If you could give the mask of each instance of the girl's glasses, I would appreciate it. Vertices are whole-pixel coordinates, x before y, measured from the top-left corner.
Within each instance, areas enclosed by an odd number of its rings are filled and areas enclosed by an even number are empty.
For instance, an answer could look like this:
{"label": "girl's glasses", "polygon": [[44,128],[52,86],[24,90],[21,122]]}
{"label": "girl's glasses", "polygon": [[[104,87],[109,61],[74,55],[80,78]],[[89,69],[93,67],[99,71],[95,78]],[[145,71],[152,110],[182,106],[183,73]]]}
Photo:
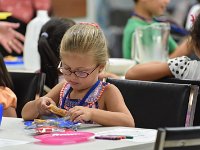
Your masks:
{"label": "girl's glasses", "polygon": [[81,78],[85,78],[93,72],[94,72],[94,71],[99,65],[96,66],[90,73],[83,71],[72,71],[71,69],[67,69],[62,66],[62,62],[60,62],[58,66],[58,70],[64,75],[69,76],[73,73],[78,77]]}

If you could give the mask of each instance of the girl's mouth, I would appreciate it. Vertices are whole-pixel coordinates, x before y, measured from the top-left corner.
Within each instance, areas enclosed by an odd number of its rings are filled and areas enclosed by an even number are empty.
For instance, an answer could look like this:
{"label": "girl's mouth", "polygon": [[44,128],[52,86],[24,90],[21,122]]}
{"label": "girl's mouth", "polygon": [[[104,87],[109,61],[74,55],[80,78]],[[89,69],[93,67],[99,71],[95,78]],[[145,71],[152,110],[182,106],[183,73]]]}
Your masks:
{"label": "girl's mouth", "polygon": [[78,83],[73,81],[69,81],[70,84],[73,85],[77,85]]}

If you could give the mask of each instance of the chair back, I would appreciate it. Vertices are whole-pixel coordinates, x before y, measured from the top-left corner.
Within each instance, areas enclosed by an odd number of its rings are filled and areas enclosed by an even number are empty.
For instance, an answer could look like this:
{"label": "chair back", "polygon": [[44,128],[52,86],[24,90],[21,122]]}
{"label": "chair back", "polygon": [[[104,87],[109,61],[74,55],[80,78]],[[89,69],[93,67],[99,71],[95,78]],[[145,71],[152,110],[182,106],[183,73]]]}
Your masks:
{"label": "chair back", "polygon": [[198,90],[198,86],[193,86],[189,84],[184,84],[164,83],[144,81],[134,80],[107,79],[107,82],[111,83],[118,87],[122,94],[124,98],[126,104],[134,118],[135,119],[136,127],[145,128],[151,128],[156,129],[160,127],[172,127],[191,126],[193,122],[194,110],[195,110],[197,94]]}
{"label": "chair back", "polygon": [[[196,85],[200,87],[200,81],[196,80],[183,80],[175,78],[163,78],[161,79],[156,81],[156,82],[160,82],[173,83],[185,84],[189,84]],[[194,122],[193,125],[196,126],[200,126],[200,90],[199,90],[197,98],[196,107],[194,118]]]}
{"label": "chair back", "polygon": [[46,75],[43,73],[34,73],[10,72],[11,78],[13,82],[14,88],[14,93],[16,94],[17,98],[17,106],[16,113],[17,111],[17,116],[21,118],[21,111],[23,107],[28,101],[33,100],[37,97],[35,96],[41,96],[43,93],[43,91],[45,80]]}
{"label": "chair back", "polygon": [[154,148],[154,150],[199,150],[200,148],[200,127],[177,127],[175,128],[159,128],[157,133],[156,142]]}

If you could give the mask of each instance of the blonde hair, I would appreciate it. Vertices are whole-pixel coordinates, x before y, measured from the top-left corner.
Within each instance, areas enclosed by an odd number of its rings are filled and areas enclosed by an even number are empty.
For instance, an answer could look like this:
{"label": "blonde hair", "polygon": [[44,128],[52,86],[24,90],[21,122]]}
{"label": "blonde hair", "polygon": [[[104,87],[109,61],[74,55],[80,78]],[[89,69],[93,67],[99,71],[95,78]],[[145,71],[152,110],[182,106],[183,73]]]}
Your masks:
{"label": "blonde hair", "polygon": [[108,51],[105,37],[102,31],[97,24],[87,23],[80,23],[73,26],[68,30],[67,30],[62,39],[60,49],[60,55],[63,55],[61,54],[67,52],[84,53],[91,53],[94,57],[97,63],[100,64],[106,64],[106,63],[108,59]]}

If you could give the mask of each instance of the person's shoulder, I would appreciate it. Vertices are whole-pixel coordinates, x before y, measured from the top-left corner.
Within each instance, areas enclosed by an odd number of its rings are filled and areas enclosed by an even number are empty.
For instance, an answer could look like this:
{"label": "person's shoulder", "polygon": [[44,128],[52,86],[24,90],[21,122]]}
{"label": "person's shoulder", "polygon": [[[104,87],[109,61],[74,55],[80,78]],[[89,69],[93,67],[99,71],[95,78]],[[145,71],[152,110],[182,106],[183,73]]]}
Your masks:
{"label": "person's shoulder", "polygon": [[127,33],[133,32],[134,32],[134,31],[136,28],[141,26],[142,24],[137,18],[133,17],[129,18],[126,25],[124,29],[124,32],[126,33],[129,32]]}
{"label": "person's shoulder", "polygon": [[119,91],[119,90],[114,84],[108,83],[107,84],[105,88],[105,93],[112,93],[112,94]]}
{"label": "person's shoulder", "polygon": [[125,26],[125,30],[130,29],[130,28],[134,23],[132,20],[132,18],[129,18],[127,21],[126,25]]}
{"label": "person's shoulder", "polygon": [[108,100],[110,102],[117,102],[119,100],[123,99],[122,95],[120,91],[114,84],[108,83],[108,84],[104,90],[104,92],[102,96],[102,97],[106,102]]}
{"label": "person's shoulder", "polygon": [[200,66],[199,64],[200,64],[199,62],[195,60],[191,60],[190,58],[186,56],[181,56],[183,57],[179,57],[171,59],[168,60],[168,64],[169,68],[171,71],[171,72],[174,76],[175,77],[180,79],[191,78],[190,76],[192,76],[193,72],[199,68],[198,66]]}
{"label": "person's shoulder", "polygon": [[180,56],[182,57],[178,57],[167,60],[169,61],[167,62],[169,67],[174,69],[175,67],[177,69],[181,67],[179,66],[183,66],[180,68],[185,68],[186,66],[186,65],[190,64],[191,60],[192,61],[189,57],[185,56]]}
{"label": "person's shoulder", "polygon": [[125,26],[134,26],[132,27],[136,26],[137,28],[137,26],[147,24],[146,22],[142,20],[137,17],[132,16],[134,17],[129,18],[127,22],[127,25]]}
{"label": "person's shoulder", "polygon": [[192,61],[189,57],[185,56],[181,56],[181,57],[172,58],[168,60],[168,63],[177,62],[183,62],[184,61],[185,62]]}

